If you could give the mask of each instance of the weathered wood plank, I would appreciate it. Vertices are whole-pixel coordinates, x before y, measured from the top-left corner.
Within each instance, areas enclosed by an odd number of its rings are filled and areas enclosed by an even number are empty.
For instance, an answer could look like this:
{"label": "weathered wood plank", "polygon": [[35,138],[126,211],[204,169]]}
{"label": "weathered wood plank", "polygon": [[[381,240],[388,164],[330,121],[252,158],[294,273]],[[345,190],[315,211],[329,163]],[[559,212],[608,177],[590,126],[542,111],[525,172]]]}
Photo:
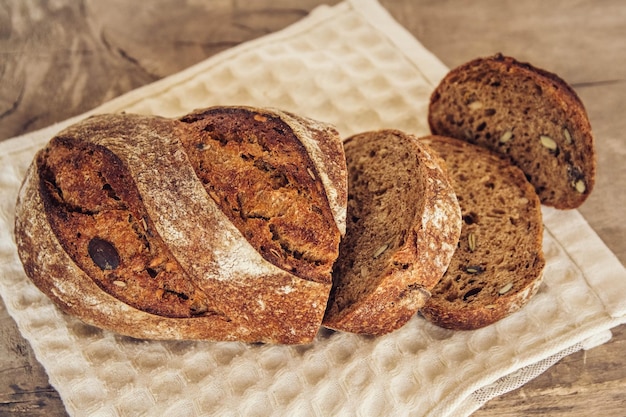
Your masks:
{"label": "weathered wood plank", "polygon": [[284,2],[260,1],[251,2],[213,1],[209,2],[185,1],[128,2],[124,0],[96,1],[59,0],[54,2],[36,1],[5,0],[0,10],[0,25],[3,35],[0,40],[0,138],[5,139],[38,129],[81,113],[126,92],[181,70],[210,56],[243,42],[283,28],[304,16],[321,1]]}
{"label": "weathered wood plank", "polygon": [[50,417],[58,417],[67,416],[58,393],[49,385],[46,373],[42,366],[37,361],[29,344],[20,334],[15,323],[9,316],[2,301],[0,299],[0,416],[9,416],[46,415]]}

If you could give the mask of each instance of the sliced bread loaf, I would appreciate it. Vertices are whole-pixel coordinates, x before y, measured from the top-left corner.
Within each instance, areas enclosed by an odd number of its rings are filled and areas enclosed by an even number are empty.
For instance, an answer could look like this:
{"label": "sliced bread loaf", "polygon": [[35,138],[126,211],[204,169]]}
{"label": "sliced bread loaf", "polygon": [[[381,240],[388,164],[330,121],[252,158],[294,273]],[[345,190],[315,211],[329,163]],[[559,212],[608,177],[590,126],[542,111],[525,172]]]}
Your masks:
{"label": "sliced bread loaf", "polygon": [[459,330],[475,329],[494,323],[525,305],[538,289],[545,263],[542,250],[542,222],[540,202],[532,187],[526,179],[522,171],[490,151],[463,141],[435,136],[420,139],[437,151],[445,161],[462,211],[463,224],[458,246],[448,268],[441,281],[432,289],[432,296],[421,310],[423,317],[439,326]]}
{"label": "sliced bread loaf", "polygon": [[129,114],[109,114],[93,116],[63,130],[38,153],[28,171],[16,205],[15,239],[26,274],[60,309],[93,325],[137,338],[226,340],[294,344],[311,342],[320,328],[332,282],[331,272],[345,225],[347,175],[340,136],[332,126],[273,110],[242,107],[201,109],[179,120]]}
{"label": "sliced bread loaf", "polygon": [[346,235],[340,246],[340,254],[333,272],[333,287],[323,323],[328,328],[363,334],[378,335],[390,332],[404,325],[428,299],[430,290],[441,278],[455,249],[461,226],[460,210],[448,178],[440,164],[429,149],[412,136],[396,130],[384,130],[354,135],[344,142],[348,171],[348,206]]}
{"label": "sliced bread loaf", "polygon": [[432,94],[429,110],[429,124],[433,134],[458,138],[486,147],[503,155],[522,169],[538,194],[542,203],[562,209],[576,208],[584,202],[593,189],[595,181],[596,161],[593,136],[588,118],[582,102],[572,88],[556,75],[498,54],[490,57],[476,59],[450,71]]}

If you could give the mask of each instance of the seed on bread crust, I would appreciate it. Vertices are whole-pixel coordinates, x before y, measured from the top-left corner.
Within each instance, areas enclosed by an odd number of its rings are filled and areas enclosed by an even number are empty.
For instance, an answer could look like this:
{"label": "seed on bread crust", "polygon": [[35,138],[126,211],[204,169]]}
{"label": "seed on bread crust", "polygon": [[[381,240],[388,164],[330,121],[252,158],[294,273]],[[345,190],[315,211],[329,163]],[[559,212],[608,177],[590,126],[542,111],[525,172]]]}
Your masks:
{"label": "seed on bread crust", "polygon": [[586,189],[586,186],[584,180],[580,179],[581,180],[576,181],[574,185],[575,190],[582,194],[585,193]]}
{"label": "seed on bread crust", "polygon": [[88,244],[88,253],[93,262],[102,270],[116,270],[120,263],[120,257],[114,245],[106,240],[97,237],[93,237]]}
{"label": "seed on bread crust", "polygon": [[381,246],[374,252],[373,257],[375,259],[382,255],[388,248],[389,246],[389,244],[385,244]]}

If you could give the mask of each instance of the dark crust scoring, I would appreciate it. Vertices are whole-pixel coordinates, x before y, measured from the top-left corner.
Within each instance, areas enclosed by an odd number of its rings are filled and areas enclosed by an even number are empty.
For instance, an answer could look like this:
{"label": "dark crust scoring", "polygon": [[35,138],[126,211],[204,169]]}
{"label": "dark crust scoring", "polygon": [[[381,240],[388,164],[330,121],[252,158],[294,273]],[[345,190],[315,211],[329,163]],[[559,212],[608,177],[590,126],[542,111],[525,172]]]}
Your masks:
{"label": "dark crust scoring", "polygon": [[[317,169],[304,146],[290,127],[279,115],[246,108],[217,107],[197,111],[183,117],[181,121],[190,125],[193,134],[182,136],[182,143],[198,176],[211,196],[233,223],[262,256],[274,264],[301,277],[320,282],[327,282],[336,256],[340,237]],[[317,241],[316,236],[330,233],[336,231],[332,238]]]}
{"label": "dark crust scoring", "polygon": [[[105,147],[89,143],[72,136],[56,136],[35,158],[39,174],[39,190],[48,222],[65,250],[71,257],[103,290],[135,308],[165,317],[190,317],[209,313],[205,294],[194,285],[156,233],[152,221],[145,211],[139,194],[127,169],[119,158]],[[109,258],[116,255],[119,265],[104,267],[94,262],[92,246],[93,242],[106,242],[110,250]]]}

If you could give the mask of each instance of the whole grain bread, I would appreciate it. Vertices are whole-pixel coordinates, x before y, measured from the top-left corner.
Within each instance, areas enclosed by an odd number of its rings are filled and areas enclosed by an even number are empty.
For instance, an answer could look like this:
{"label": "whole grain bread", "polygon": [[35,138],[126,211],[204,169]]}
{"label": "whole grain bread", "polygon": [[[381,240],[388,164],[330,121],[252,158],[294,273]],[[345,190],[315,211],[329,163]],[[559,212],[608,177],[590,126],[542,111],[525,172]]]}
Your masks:
{"label": "whole grain bread", "polygon": [[93,325],[137,338],[235,340],[251,342],[308,343],[318,332],[332,283],[331,272],[345,224],[346,198],[346,172],[342,144],[333,127],[276,110],[239,107],[206,109],[179,120],[127,114],[94,116],[62,131],[35,157],[19,194],[16,209],[15,238],[27,276],[63,310]]}
{"label": "whole grain bread", "polygon": [[346,235],[340,246],[340,254],[333,273],[333,287],[323,323],[326,327],[360,334],[379,335],[396,330],[407,322],[427,300],[430,291],[441,278],[455,249],[461,227],[460,209],[447,176],[430,150],[411,135],[395,130],[383,130],[358,134],[347,139],[344,143],[348,169],[348,206]]}
{"label": "whole grain bread", "polygon": [[425,318],[441,327],[458,330],[476,329],[494,323],[524,306],[536,292],[540,284],[545,263],[542,250],[542,221],[540,201],[521,170],[491,151],[463,141],[439,136],[430,136],[419,139],[438,152],[445,162],[462,211],[463,225],[457,247],[447,270],[442,279],[432,290],[432,296],[421,309],[421,313]]}
{"label": "whole grain bread", "polygon": [[586,200],[594,187],[596,171],[596,160],[594,142],[590,124],[583,104],[573,89],[557,75],[511,58],[498,54],[490,57],[475,59],[450,71],[433,92],[430,101],[428,120],[433,134],[454,137],[488,148],[503,155],[522,169],[538,194],[543,204],[562,209],[576,208]]}

